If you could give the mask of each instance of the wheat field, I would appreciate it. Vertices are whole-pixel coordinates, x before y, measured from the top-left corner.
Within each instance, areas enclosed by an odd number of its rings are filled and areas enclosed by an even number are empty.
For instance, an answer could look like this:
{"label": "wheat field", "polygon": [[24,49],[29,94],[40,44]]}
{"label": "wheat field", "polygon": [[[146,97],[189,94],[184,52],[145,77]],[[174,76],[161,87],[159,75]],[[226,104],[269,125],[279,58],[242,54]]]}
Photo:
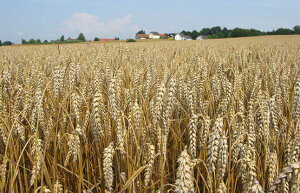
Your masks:
{"label": "wheat field", "polygon": [[65,45],[20,46],[0,47],[0,177],[0,192],[51,192],[55,193],[82,192],[86,193],[95,192],[180,192],[229,193],[300,192],[300,36],[270,36],[262,37],[196,41],[160,41],[129,43],[122,42],[112,43],[88,43]]}

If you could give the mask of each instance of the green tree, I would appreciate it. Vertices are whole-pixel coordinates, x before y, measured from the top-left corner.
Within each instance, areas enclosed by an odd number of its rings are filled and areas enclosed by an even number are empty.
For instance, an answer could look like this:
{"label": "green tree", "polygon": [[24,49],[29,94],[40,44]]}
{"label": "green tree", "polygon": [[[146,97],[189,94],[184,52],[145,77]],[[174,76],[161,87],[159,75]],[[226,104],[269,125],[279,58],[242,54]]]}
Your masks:
{"label": "green tree", "polygon": [[48,41],[46,40],[44,40],[43,43],[48,43]]}
{"label": "green tree", "polygon": [[183,31],[179,32],[185,35],[188,35],[188,32],[184,30]]}
{"label": "green tree", "polygon": [[217,34],[222,31],[220,26],[216,26],[211,28],[211,33],[213,34]]}
{"label": "green tree", "polygon": [[249,36],[257,36],[262,35],[264,34],[260,31],[255,29],[250,29],[250,31],[248,35]]}
{"label": "green tree", "polygon": [[204,28],[198,33],[201,35],[208,35],[206,36],[211,35],[212,35],[210,28]]}
{"label": "green tree", "polygon": [[138,34],[146,34],[145,30],[141,30],[136,33]]}
{"label": "green tree", "polygon": [[228,30],[225,26],[222,30],[222,32],[225,38],[228,37],[228,33],[229,35],[230,30]]}
{"label": "green tree", "polygon": [[275,30],[273,30],[268,32],[264,33],[267,35],[274,35],[275,34]]}
{"label": "green tree", "polygon": [[136,40],[134,39],[127,39],[126,42],[136,42]]}
{"label": "green tree", "polygon": [[114,40],[119,40],[119,37],[115,37]]}
{"label": "green tree", "polygon": [[36,40],[32,39],[31,38],[28,42],[28,44],[35,44],[36,42]]}
{"label": "green tree", "polygon": [[290,29],[284,28],[280,28],[275,31],[275,35],[289,35],[294,33],[294,31]]}
{"label": "green tree", "polygon": [[63,34],[60,39],[60,41],[65,41],[64,36]]}
{"label": "green tree", "polygon": [[1,44],[3,45],[5,46],[6,45],[10,45],[14,44],[10,41],[6,41]]}
{"label": "green tree", "polygon": [[27,41],[24,39],[22,39],[21,43],[22,41],[22,44],[27,44]]}
{"label": "green tree", "polygon": [[37,39],[36,43],[40,44],[41,42],[41,40],[39,39]]}
{"label": "green tree", "polygon": [[2,41],[0,39],[0,46],[2,46]]}
{"label": "green tree", "polygon": [[300,25],[297,25],[293,27],[293,29],[296,34],[300,34]]}
{"label": "green tree", "polygon": [[235,30],[234,28],[230,34],[231,37],[241,37],[254,36],[258,36],[264,34],[261,31],[253,29],[249,29],[235,28]]}
{"label": "green tree", "polygon": [[99,41],[99,39],[100,38],[96,37],[95,36],[94,41]]}
{"label": "green tree", "polygon": [[190,31],[186,31],[186,35],[191,36],[192,33]]}
{"label": "green tree", "polygon": [[234,28],[231,33],[231,37],[242,37],[242,29],[240,28]]}
{"label": "green tree", "polygon": [[216,37],[214,38],[224,38],[224,34],[221,32],[223,31],[219,31],[219,32],[213,35],[214,36]]}
{"label": "green tree", "polygon": [[208,39],[212,39],[212,35],[208,35],[207,38]]}
{"label": "green tree", "polygon": [[194,30],[190,33],[192,34],[189,36],[193,37],[191,38],[195,40],[200,34],[199,35],[198,31]]}
{"label": "green tree", "polygon": [[85,41],[85,37],[83,33],[80,33],[77,39],[77,40],[84,41]]}

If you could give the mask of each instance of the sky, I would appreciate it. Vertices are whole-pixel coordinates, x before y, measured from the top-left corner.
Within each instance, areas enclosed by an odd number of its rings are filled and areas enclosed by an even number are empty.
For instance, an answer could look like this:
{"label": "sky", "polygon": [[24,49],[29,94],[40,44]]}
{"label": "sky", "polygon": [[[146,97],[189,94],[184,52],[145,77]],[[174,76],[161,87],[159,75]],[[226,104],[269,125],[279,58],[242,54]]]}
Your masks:
{"label": "sky", "polygon": [[296,25],[300,25],[300,0],[215,0],[211,1],[193,0],[146,0],[148,1],[136,0],[0,0],[0,40],[5,41],[11,41],[15,43],[20,43],[22,38],[28,40],[32,38],[44,40],[54,40],[59,39],[63,34],[65,38],[71,37],[76,39],[81,31],[89,41],[95,37],[104,38],[110,38],[119,37],[122,39],[133,38],[136,32],[142,29],[148,33],[151,31],[156,31],[160,33],[176,33],[185,30],[200,30],[205,27],[221,26],[231,29],[236,27],[247,28],[254,28],[263,31],[270,31],[280,27],[292,29]]}

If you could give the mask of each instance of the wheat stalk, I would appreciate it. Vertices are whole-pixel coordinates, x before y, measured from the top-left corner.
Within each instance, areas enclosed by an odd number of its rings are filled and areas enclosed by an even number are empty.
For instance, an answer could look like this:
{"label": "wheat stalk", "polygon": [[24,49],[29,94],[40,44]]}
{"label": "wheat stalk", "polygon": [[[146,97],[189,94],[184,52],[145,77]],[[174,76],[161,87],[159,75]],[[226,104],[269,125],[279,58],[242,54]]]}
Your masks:
{"label": "wheat stalk", "polygon": [[106,189],[110,192],[114,191],[113,190],[113,183],[114,179],[113,168],[113,157],[115,152],[114,148],[114,144],[112,143],[110,143],[109,146],[104,149],[103,156],[103,168],[105,183]]}

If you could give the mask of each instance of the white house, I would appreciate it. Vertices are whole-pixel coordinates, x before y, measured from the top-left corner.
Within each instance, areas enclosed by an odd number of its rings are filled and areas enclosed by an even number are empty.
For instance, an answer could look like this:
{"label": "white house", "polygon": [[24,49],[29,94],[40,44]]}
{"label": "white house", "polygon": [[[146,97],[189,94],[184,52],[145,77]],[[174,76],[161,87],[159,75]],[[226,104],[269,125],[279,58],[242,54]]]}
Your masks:
{"label": "white house", "polygon": [[207,38],[207,36],[205,35],[200,35],[195,39],[200,40],[208,39]]}
{"label": "white house", "polygon": [[149,35],[149,39],[159,39],[160,38],[160,34],[157,32],[150,32]]}
{"label": "white house", "polygon": [[183,34],[179,33],[181,34],[176,34],[175,36],[175,40],[185,40],[185,38],[184,34]]}
{"label": "white house", "polygon": [[190,36],[182,34],[183,33],[180,33],[175,35],[175,40],[192,40],[192,38]]}

